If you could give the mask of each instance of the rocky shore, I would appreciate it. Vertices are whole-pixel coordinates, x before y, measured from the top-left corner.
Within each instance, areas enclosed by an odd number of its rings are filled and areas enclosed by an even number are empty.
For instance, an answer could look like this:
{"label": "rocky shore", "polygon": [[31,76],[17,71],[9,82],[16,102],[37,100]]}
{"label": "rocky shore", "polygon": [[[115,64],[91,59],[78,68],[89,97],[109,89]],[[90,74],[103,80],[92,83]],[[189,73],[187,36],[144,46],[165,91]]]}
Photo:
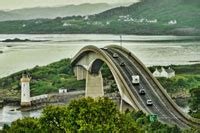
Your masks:
{"label": "rocky shore", "polygon": [[0,41],[2,42],[44,42],[49,40],[37,40],[23,39],[15,38],[13,39],[8,39]]}

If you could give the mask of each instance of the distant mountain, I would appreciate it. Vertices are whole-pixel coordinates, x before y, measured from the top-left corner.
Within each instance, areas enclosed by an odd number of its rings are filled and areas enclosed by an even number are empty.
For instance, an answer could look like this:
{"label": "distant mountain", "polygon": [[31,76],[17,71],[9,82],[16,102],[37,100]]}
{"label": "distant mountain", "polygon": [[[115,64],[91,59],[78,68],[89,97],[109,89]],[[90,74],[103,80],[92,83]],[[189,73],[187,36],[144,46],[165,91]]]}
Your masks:
{"label": "distant mountain", "polygon": [[30,8],[20,9],[8,11],[1,11],[0,14],[0,21],[13,20],[25,20],[41,18],[47,18],[52,19],[58,17],[63,17],[81,15],[90,15],[99,13],[117,6],[118,5],[111,5],[104,3],[99,3],[95,4],[85,3],[86,4],[74,5],[69,5],[58,7],[40,7]]}
{"label": "distant mountain", "polygon": [[76,17],[78,16],[52,19],[43,19],[23,21],[1,22],[0,25],[0,33],[25,33],[36,34],[40,33],[49,34],[57,33],[68,34],[92,33],[116,34],[129,34],[152,35],[200,35],[200,0],[141,0],[141,2],[136,3],[129,6],[112,8],[98,14],[87,16],[89,17]]}
{"label": "distant mountain", "polygon": [[4,11],[0,11],[0,21],[8,20],[12,20],[14,18],[19,17],[17,14],[13,13],[6,12]]}

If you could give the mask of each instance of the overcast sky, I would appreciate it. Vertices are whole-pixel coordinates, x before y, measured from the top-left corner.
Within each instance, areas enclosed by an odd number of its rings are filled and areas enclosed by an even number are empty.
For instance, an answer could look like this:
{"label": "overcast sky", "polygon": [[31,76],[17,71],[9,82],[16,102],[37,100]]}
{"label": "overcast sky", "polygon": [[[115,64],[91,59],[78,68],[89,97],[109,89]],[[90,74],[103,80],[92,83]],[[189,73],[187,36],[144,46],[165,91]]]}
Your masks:
{"label": "overcast sky", "polygon": [[29,7],[36,7],[40,6],[41,7],[53,6],[66,5],[73,4],[90,3],[109,3],[107,2],[112,3],[133,3],[139,1],[137,0],[0,0],[0,10],[15,9]]}

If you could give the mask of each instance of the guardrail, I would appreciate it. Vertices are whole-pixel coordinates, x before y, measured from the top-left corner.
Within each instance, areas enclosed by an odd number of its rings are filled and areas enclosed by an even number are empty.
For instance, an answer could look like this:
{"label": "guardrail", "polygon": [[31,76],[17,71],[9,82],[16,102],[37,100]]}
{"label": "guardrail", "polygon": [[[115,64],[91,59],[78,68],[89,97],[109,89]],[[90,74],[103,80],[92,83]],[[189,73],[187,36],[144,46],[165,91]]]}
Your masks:
{"label": "guardrail", "polygon": [[31,96],[31,101],[33,101],[43,99],[48,98],[48,94],[42,94],[44,95],[40,95],[32,97]]}

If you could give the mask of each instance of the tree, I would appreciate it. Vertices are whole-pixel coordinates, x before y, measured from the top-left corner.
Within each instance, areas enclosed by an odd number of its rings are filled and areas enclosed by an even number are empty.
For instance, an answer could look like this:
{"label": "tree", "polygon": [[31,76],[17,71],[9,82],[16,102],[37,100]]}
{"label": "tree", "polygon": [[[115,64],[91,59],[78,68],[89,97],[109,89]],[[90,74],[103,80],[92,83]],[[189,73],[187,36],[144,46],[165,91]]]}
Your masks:
{"label": "tree", "polygon": [[3,129],[2,133],[38,133],[36,132],[49,133],[82,132],[87,132],[91,133],[96,132],[121,132],[128,133],[147,132],[151,133],[156,132],[163,132],[178,133],[182,131],[176,126],[171,127],[158,121],[153,122],[153,123],[149,121],[147,116],[141,111],[136,112],[134,111],[129,111],[127,110],[124,114],[118,111],[115,104],[110,99],[106,98],[99,98],[95,99],[89,98],[82,98],[80,99],[71,101],[68,106],[49,106],[44,109],[40,118],[37,119],[33,118],[28,118],[20,119],[12,123],[10,127],[7,124]]}
{"label": "tree", "polygon": [[191,99],[189,100],[190,112],[190,113],[193,117],[200,118],[200,87],[195,88],[190,90],[191,95]]}
{"label": "tree", "polygon": [[67,121],[68,125],[70,131],[74,132],[78,131],[83,132],[109,132],[111,131],[116,132],[120,131],[123,132],[127,132],[131,130],[137,132],[137,130],[134,124],[130,124],[129,121],[130,121],[130,117],[126,117],[125,114],[121,114],[117,109],[116,106],[110,99],[106,98],[100,98],[96,99],[88,98],[83,98],[81,99],[72,101],[67,108],[69,113]]}
{"label": "tree", "polygon": [[39,120],[41,126],[41,129],[45,130],[43,131],[45,132],[66,132],[67,130],[65,123],[65,122],[67,118],[67,112],[68,112],[66,107],[64,106],[49,106],[47,107],[43,110],[42,115]]}
{"label": "tree", "polygon": [[109,131],[116,132],[138,132],[138,129],[136,128],[136,124],[131,115],[128,115],[124,113],[120,113],[117,109],[116,106],[110,99],[106,98],[99,98],[95,99],[89,98],[82,98],[80,99],[71,101],[69,105],[67,106],[49,106],[44,109],[40,118],[39,119],[40,128],[44,132],[111,132]]}
{"label": "tree", "polygon": [[38,119],[32,118],[22,118],[24,119],[19,119],[13,122],[12,123],[9,129],[6,125],[6,129],[4,126],[4,131],[7,131],[9,133],[33,133],[39,132],[41,131],[39,127],[39,123]]}

